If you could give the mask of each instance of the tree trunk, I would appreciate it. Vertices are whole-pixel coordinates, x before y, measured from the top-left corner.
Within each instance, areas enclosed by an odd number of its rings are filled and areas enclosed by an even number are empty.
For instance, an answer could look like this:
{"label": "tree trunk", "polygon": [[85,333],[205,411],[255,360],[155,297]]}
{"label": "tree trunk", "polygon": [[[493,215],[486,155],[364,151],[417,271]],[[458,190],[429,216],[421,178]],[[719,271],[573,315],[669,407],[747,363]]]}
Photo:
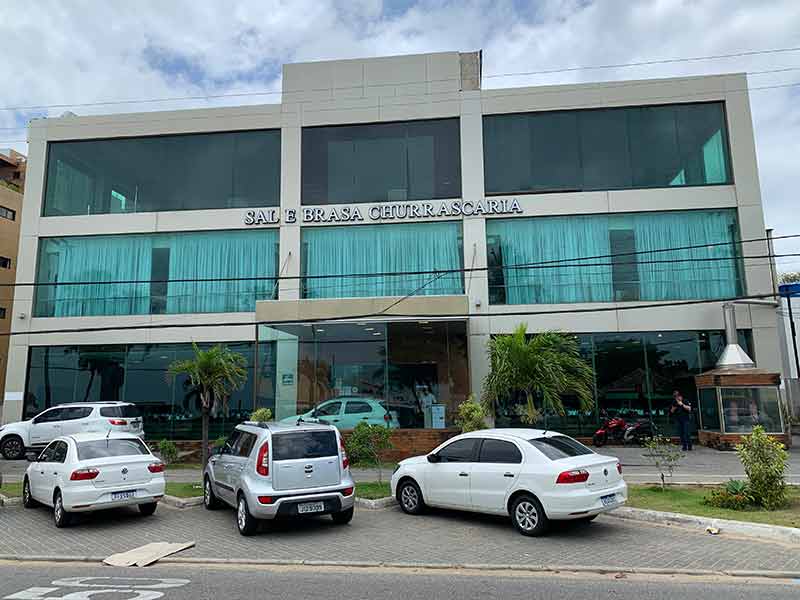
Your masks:
{"label": "tree trunk", "polygon": [[208,457],[209,435],[209,405],[207,393],[201,394],[202,418],[201,464],[202,464],[204,468],[207,463]]}

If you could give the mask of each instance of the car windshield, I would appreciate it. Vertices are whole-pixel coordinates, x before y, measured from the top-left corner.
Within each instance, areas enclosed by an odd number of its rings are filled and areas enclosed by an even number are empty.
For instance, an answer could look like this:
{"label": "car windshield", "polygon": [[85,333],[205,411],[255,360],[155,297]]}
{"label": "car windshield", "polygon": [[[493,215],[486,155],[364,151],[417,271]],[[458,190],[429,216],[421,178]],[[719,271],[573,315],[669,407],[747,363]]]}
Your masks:
{"label": "car windshield", "polygon": [[592,450],[579,442],[567,436],[559,435],[558,436],[534,438],[528,441],[548,458],[552,460],[558,460],[566,458],[594,453]]}
{"label": "car windshield", "polygon": [[333,431],[305,431],[279,434],[273,435],[273,461],[285,460],[318,458],[338,455],[338,449],[336,435]]}
{"label": "car windshield", "polygon": [[77,444],[78,456],[79,460],[88,460],[100,458],[125,456],[148,455],[149,451],[142,441],[138,439],[132,438],[130,439],[109,439],[81,442]]}

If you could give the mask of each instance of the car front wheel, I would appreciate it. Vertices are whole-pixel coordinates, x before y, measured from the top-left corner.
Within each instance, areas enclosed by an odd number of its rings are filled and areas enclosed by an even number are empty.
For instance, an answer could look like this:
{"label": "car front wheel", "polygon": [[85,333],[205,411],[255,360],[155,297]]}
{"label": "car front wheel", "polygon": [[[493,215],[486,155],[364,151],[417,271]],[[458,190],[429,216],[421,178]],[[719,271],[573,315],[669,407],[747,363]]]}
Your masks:
{"label": "car front wheel", "polygon": [[23,506],[26,508],[33,508],[37,506],[38,502],[33,499],[30,488],[30,480],[26,477],[23,483],[23,489],[22,494]]}
{"label": "car front wheel", "polygon": [[60,491],[55,493],[54,502],[54,523],[57,528],[63,528],[69,526],[73,516],[65,510],[61,493]]}
{"label": "car front wheel", "polygon": [[240,494],[237,502],[237,527],[241,535],[246,536],[250,536],[256,533],[258,522],[250,513],[246,500],[243,494]]}
{"label": "car front wheel", "polygon": [[403,511],[408,514],[417,515],[421,514],[425,508],[422,493],[418,485],[412,480],[405,480],[398,486],[397,495],[397,499]]}
{"label": "car front wheel", "polygon": [[207,476],[204,480],[204,492],[203,499],[204,507],[208,510],[215,510],[220,507],[220,502],[214,493],[212,485],[209,477]]}
{"label": "car front wheel", "polygon": [[6,460],[18,460],[24,457],[25,449],[22,439],[18,436],[14,435],[9,435],[4,439],[0,445],[0,452]]}
{"label": "car front wheel", "polygon": [[515,527],[522,534],[528,536],[537,536],[542,534],[547,530],[549,522],[539,501],[533,495],[522,495],[513,502],[511,509],[511,517]]}

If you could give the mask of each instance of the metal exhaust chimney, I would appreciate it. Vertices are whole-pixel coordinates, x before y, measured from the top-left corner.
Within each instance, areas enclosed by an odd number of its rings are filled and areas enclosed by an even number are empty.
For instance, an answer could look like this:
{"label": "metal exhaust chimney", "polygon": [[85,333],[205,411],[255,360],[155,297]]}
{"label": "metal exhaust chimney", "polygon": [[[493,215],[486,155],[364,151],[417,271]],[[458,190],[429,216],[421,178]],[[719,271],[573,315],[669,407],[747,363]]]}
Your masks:
{"label": "metal exhaust chimney", "polygon": [[717,363],[715,368],[736,369],[745,369],[754,368],[755,364],[738,343],[738,338],[735,313],[735,305],[732,303],[724,303],[723,308],[726,342],[726,346]]}

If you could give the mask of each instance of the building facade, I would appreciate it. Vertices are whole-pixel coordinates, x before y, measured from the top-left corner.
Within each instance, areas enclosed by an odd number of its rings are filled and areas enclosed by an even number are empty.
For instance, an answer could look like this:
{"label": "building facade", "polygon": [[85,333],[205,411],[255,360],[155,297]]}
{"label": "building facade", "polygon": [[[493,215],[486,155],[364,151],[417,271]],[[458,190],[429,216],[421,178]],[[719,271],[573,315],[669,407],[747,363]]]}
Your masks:
{"label": "building facade", "polygon": [[[247,356],[249,381],[212,420],[219,435],[256,406],[270,406],[278,419],[315,411],[343,427],[390,412],[390,426],[427,431],[451,427],[458,404],[479,389],[489,367],[486,348],[491,336],[510,332],[522,322],[531,333],[555,329],[573,334],[596,373],[594,410],[584,411],[568,397],[565,416],[548,415],[548,425],[579,435],[592,434],[602,411],[647,414],[664,423],[673,388],[694,397],[693,375],[712,367],[724,343],[721,300],[773,292],[770,268],[747,257],[768,254],[745,75],[481,90],[480,53],[449,53],[285,65],[281,104],[33,121],[29,133],[29,165],[17,281],[39,284],[17,289],[5,400],[7,422],[65,401],[125,399],[142,405],[151,436],[193,440],[199,436],[199,401],[185,380],[165,377],[168,363],[191,354],[191,344],[223,342]],[[775,307],[744,303],[737,308],[741,342],[762,368],[780,369]],[[495,413],[499,426],[519,423],[519,399],[509,398]]]}
{"label": "building facade", "polygon": [[[19,241],[20,224],[25,168],[25,156],[11,150],[0,150],[0,389],[5,389],[5,378],[8,359],[9,335],[11,328],[11,320],[14,292],[13,285],[16,279],[17,252]],[[0,419],[2,416],[2,402],[0,402]]]}

